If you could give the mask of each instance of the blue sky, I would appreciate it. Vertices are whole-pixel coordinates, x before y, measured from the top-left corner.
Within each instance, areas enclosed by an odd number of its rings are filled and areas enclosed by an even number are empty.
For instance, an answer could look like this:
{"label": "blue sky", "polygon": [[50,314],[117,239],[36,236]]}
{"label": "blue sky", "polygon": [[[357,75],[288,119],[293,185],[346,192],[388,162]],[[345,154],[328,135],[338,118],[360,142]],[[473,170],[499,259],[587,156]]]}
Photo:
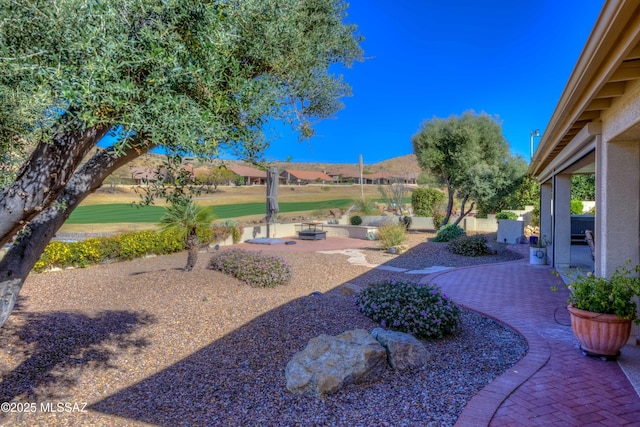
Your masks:
{"label": "blue sky", "polygon": [[334,118],[321,122],[316,128],[317,136],[301,144],[292,133],[281,131],[270,136],[271,145],[266,153],[267,160],[290,160],[296,162],[357,163],[359,155],[369,164],[412,153],[411,139],[425,119],[444,118],[471,110],[498,116],[513,154],[521,154],[528,162],[531,130],[538,129],[543,133],[576,62],[595,23],[604,0],[401,0],[394,2],[379,0],[351,0],[348,21],[357,25],[365,40],[362,44],[367,60],[341,72],[353,89],[353,96],[344,99],[345,107]]}

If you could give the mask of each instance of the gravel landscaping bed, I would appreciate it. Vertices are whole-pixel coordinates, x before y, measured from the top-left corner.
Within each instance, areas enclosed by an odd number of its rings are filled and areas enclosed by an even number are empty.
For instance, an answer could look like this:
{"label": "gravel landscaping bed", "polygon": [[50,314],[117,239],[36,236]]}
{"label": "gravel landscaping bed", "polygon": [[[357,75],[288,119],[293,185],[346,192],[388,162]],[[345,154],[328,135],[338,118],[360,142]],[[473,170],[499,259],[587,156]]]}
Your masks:
{"label": "gravel landscaping bed", "polygon": [[[284,369],[287,362],[314,337],[322,333],[336,335],[350,329],[372,329],[378,325],[357,311],[352,299],[341,294],[338,286],[347,282],[366,284],[385,278],[406,279],[407,275],[351,264],[345,255],[303,251],[303,244],[264,248],[265,252],[281,255],[291,264],[294,276],[290,284],[272,289],[256,289],[205,267],[211,254],[201,253],[194,272],[179,271],[186,261],[185,253],[78,269],[32,274],[22,290],[19,306],[0,331],[0,402],[12,402],[14,412],[0,414],[0,425],[66,425],[259,426],[375,426],[452,425],[470,398],[524,355],[527,346],[523,339],[499,324],[474,313],[464,312],[462,329],[456,336],[425,343],[434,358],[424,369],[400,374],[389,369],[377,382],[348,386],[321,400],[314,396],[290,394],[285,387]],[[432,234],[411,233],[408,252],[392,256],[370,246],[361,250],[368,262],[418,270],[432,265],[457,266],[513,260],[518,256],[500,247],[496,255],[478,258],[459,257],[446,252],[446,244],[425,242]]]}

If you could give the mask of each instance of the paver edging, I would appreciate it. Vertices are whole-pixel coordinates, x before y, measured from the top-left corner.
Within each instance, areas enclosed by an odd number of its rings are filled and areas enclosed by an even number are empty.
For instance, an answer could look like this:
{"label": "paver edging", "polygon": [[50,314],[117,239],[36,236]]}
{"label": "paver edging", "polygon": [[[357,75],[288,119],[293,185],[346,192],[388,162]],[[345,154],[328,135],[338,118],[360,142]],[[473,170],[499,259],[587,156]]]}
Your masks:
{"label": "paver edging", "polygon": [[524,331],[490,315],[463,305],[464,309],[476,312],[501,324],[513,330],[524,338],[527,343],[528,349],[526,355],[512,367],[489,383],[474,396],[466,405],[457,420],[455,426],[461,427],[465,426],[474,427],[481,425],[488,425],[503,402],[521,386],[547,364],[551,355],[550,345],[538,334],[533,331]]}
{"label": "paver edging", "polygon": [[[459,427],[476,427],[480,425],[488,425],[504,401],[523,384],[547,364],[551,355],[550,345],[536,331],[524,324],[515,325],[469,306],[458,304],[464,309],[478,313],[499,323],[511,329],[524,338],[527,343],[528,349],[526,355],[508,370],[488,384],[469,401],[458,418],[455,425]],[[438,277],[465,269],[491,267],[518,262],[525,263],[524,259],[499,263],[460,267],[453,269],[435,273],[424,278],[419,282],[424,283],[431,282]]]}

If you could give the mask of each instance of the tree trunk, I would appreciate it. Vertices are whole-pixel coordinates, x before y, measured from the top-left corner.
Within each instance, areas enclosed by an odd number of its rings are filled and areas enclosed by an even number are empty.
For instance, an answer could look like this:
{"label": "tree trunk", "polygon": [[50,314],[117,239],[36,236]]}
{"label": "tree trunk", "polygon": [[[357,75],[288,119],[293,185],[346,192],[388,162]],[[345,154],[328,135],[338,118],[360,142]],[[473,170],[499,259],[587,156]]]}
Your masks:
{"label": "tree trunk", "polygon": [[192,270],[196,263],[197,262],[199,246],[198,238],[195,226],[188,233],[186,240],[186,248],[188,252],[187,263],[183,270],[188,272]]}
{"label": "tree trunk", "polygon": [[0,327],[5,323],[17,300],[19,292],[28,275],[50,241],[72,212],[84,198],[98,188],[106,177],[118,168],[149,150],[153,146],[144,144],[141,138],[137,138],[123,154],[115,154],[111,149],[99,151],[70,178],[60,196],[51,206],[43,210],[33,218],[10,247],[8,251],[0,261]]}
{"label": "tree trunk", "polygon": [[450,219],[452,213],[454,202],[454,195],[455,191],[452,187],[452,185],[448,183],[447,186],[448,198],[447,209],[445,214],[445,218],[443,220],[441,224],[441,226],[443,226],[447,225]]}
{"label": "tree trunk", "polygon": [[475,202],[472,202],[469,209],[465,213],[465,206],[468,200],[469,196],[465,196],[462,201],[461,205],[460,216],[459,216],[454,224],[458,225],[464,217],[472,211],[475,205]]}
{"label": "tree trunk", "polygon": [[14,182],[0,193],[0,209],[3,213],[0,219],[0,247],[8,243],[21,230],[24,225],[53,203],[64,189],[67,182],[76,170],[82,160],[96,144],[109,130],[109,126],[104,126],[57,133],[53,135],[52,142],[40,142],[19,172]]}

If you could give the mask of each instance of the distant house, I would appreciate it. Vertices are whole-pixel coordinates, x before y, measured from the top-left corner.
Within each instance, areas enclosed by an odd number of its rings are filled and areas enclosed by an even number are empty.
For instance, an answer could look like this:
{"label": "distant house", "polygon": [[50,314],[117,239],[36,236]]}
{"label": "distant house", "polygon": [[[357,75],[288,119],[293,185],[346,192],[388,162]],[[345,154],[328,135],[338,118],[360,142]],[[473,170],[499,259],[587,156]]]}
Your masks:
{"label": "distant house", "polygon": [[[150,182],[156,182],[159,177],[158,170],[156,169],[137,167],[130,168],[131,176],[136,186],[146,184]],[[166,170],[162,170],[163,171],[166,176]]]}
{"label": "distant house", "polygon": [[376,184],[380,185],[382,184],[386,184],[390,182],[394,182],[392,176],[388,172],[380,172],[365,174],[363,174],[363,180],[365,184]]}
{"label": "distant house", "polygon": [[301,184],[318,183],[327,183],[334,182],[333,178],[327,174],[323,172],[309,171],[289,170],[285,170],[279,176],[284,180],[286,184],[292,184],[290,183],[301,185]]}
{"label": "distant house", "polygon": [[234,165],[232,166],[228,166],[228,169],[232,171],[236,175],[243,178],[245,185],[255,185],[266,184],[266,172],[257,169],[249,166],[239,165]]}
{"label": "distant house", "polygon": [[[393,183],[416,184],[416,178],[414,177],[403,176],[384,171],[373,173],[366,173],[362,175],[363,184],[371,184],[375,185]],[[351,181],[355,184],[360,184],[360,175],[359,171],[351,169],[338,169],[329,171],[326,173],[330,176],[337,182],[342,182]]]}
{"label": "distant house", "polygon": [[337,169],[335,170],[326,171],[327,175],[331,176],[334,181],[339,183],[346,182],[350,181],[354,183],[359,183],[360,175],[359,171],[355,169]]}
{"label": "distant house", "polygon": [[[167,168],[163,167],[159,169],[153,168],[131,167],[130,170],[132,179],[136,185],[147,185],[145,184],[156,182],[161,179],[167,182],[173,182],[173,177],[169,175]],[[194,169],[192,165],[189,164],[180,166],[182,169],[192,176],[194,176]]]}

